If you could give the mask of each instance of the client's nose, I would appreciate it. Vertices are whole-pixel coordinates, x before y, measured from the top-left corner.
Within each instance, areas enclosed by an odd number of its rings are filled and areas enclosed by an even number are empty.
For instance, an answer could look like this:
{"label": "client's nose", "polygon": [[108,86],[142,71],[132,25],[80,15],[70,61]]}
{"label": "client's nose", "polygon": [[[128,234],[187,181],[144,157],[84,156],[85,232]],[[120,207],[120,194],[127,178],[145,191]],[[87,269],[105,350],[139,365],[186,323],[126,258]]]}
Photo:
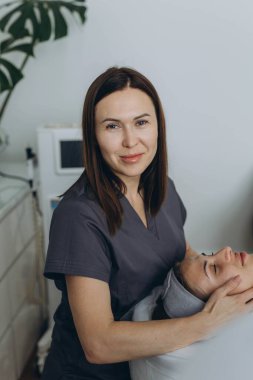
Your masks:
{"label": "client's nose", "polygon": [[231,247],[227,246],[228,247],[225,247],[219,252],[218,253],[219,256],[223,258],[222,259],[226,261],[227,262],[229,262],[231,259],[232,254],[232,250]]}

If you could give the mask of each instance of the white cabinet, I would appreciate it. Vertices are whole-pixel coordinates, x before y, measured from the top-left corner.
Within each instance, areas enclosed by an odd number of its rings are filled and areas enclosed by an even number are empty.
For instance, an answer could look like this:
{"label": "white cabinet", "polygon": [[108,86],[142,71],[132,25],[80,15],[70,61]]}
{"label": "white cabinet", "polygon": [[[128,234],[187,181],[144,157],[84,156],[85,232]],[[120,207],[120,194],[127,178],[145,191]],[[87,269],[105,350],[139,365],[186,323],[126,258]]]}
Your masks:
{"label": "white cabinet", "polygon": [[31,304],[28,300],[23,306],[20,310],[13,322],[12,327],[14,339],[14,350],[16,361],[16,369],[18,377],[19,378],[29,357],[34,349],[39,337],[40,333],[41,312],[39,306],[35,304]]}
{"label": "white cabinet", "polygon": [[4,333],[7,328],[11,318],[11,314],[10,307],[8,289],[8,282],[7,277],[4,277],[1,282],[0,285],[0,311],[1,309],[0,316],[0,336]]}
{"label": "white cabinet", "polygon": [[5,333],[1,340],[0,349],[0,361],[1,379],[7,380],[15,380],[17,379],[16,374],[15,359],[13,336],[12,329],[8,328]]}
{"label": "white cabinet", "polygon": [[36,231],[34,223],[33,201],[31,194],[26,186],[22,185],[18,190],[16,187],[16,198],[14,195],[10,205],[4,205],[4,210],[0,208],[0,318],[0,375],[1,379],[16,380],[19,378],[29,357],[34,349],[41,332],[43,321],[41,298],[39,292],[42,274],[38,265],[39,260],[36,248]]}

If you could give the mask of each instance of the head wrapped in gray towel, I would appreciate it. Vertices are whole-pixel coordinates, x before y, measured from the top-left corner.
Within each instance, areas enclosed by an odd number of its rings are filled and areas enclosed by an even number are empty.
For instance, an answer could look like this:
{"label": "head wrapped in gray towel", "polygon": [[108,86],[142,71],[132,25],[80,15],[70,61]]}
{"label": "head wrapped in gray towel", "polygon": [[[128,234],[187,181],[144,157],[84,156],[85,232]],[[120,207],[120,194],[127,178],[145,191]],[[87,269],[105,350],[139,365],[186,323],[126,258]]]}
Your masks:
{"label": "head wrapped in gray towel", "polygon": [[187,290],[180,282],[177,278],[173,269],[171,269],[168,274],[164,283],[162,295],[163,306],[166,313],[170,318],[184,317],[189,316],[201,311],[206,303],[201,300]]}

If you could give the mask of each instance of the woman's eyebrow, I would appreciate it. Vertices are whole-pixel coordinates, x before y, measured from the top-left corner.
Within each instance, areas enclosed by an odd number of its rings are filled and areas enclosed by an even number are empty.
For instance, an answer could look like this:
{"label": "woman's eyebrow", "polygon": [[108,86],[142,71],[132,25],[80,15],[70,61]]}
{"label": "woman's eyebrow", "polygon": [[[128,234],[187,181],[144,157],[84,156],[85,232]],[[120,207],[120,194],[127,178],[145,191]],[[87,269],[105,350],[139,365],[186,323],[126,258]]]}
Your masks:
{"label": "woman's eyebrow", "polygon": [[139,119],[139,118],[147,116],[151,116],[151,115],[147,113],[144,113],[134,118],[133,120]]}
{"label": "woman's eyebrow", "polygon": [[[102,119],[101,123],[107,122],[108,121],[121,122],[121,120],[114,118],[107,118],[103,120]],[[150,117],[151,115],[147,113],[144,113],[140,115],[133,118],[133,120],[136,120],[143,117]]]}
{"label": "woman's eyebrow", "polygon": [[120,120],[119,119],[111,118],[107,118],[101,121],[101,123],[103,123],[109,121],[120,122]]}

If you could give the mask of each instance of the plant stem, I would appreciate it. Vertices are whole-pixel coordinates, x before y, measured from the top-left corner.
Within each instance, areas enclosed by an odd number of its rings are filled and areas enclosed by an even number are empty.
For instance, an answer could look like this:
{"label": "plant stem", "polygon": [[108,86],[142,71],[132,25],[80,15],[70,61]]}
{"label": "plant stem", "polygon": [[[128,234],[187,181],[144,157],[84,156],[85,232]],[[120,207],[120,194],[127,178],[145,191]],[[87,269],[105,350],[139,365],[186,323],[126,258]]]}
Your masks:
{"label": "plant stem", "polygon": [[[14,85],[9,91],[0,109],[0,125],[1,123],[1,122],[3,115],[5,109],[8,103],[13,91],[15,87]],[[28,53],[25,57],[23,62],[20,68],[21,73],[23,69],[27,62],[29,58],[29,54]]]}

